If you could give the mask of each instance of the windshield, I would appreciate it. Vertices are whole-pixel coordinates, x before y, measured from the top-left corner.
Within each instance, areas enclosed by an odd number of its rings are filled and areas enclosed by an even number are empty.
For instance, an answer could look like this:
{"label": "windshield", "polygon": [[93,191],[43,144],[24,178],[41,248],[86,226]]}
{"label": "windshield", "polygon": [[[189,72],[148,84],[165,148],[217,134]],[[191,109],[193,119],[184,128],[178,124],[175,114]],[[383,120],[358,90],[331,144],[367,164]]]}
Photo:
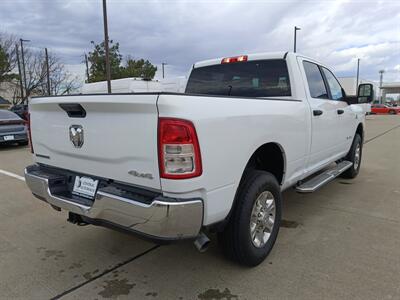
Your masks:
{"label": "windshield", "polygon": [[194,94],[221,95],[251,97],[268,97],[291,96],[290,83],[286,61],[281,58],[276,60],[262,60],[215,65],[196,68],[192,70],[185,92]]}

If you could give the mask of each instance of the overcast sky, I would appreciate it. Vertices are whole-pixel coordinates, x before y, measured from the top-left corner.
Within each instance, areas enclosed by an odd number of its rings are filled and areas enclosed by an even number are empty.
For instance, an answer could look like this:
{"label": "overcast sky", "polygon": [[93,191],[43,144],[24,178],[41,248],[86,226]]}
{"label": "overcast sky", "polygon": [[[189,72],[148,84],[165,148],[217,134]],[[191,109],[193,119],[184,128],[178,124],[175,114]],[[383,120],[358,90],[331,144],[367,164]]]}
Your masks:
{"label": "overcast sky", "polygon": [[[111,39],[120,43],[121,54],[148,59],[154,64],[168,63],[166,70],[168,76],[185,75],[192,64],[197,61],[217,57],[260,52],[293,50],[293,28],[296,24],[302,30],[298,32],[298,51],[330,65],[339,76],[355,76],[357,58],[361,58],[361,79],[379,80],[378,70],[386,69],[384,80],[389,81],[400,81],[400,1],[391,0],[381,1],[220,1],[154,1],[146,0],[126,1],[108,0],[109,35]],[[31,40],[30,47],[47,47],[58,54],[73,72],[82,73],[84,69],[82,62],[84,52],[90,51],[91,47],[90,41],[100,42],[103,38],[102,0],[57,1],[53,0],[32,0],[28,1],[8,0],[0,0],[0,30]]]}

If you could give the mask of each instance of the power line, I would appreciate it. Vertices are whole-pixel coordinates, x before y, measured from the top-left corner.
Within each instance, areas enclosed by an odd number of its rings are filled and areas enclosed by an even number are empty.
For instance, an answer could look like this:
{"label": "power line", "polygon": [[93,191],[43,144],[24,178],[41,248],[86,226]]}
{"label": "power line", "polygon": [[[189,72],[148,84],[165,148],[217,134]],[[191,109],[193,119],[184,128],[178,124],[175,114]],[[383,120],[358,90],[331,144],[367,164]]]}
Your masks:
{"label": "power line", "polygon": [[107,11],[106,4],[106,0],[103,0],[103,9],[104,29],[104,38],[105,54],[106,70],[107,86],[108,92],[110,95],[111,91],[111,72],[110,68],[109,51],[109,43],[108,30]]}
{"label": "power line", "polygon": [[89,74],[88,59],[86,52],[84,55],[85,59],[86,69],[87,83],[89,83]]}
{"label": "power line", "polygon": [[163,62],[162,63],[162,78],[164,79],[165,78],[165,74],[164,67],[165,65],[169,65],[167,63]]}
{"label": "power line", "polygon": [[48,56],[48,52],[46,47],[45,49],[45,57],[46,67],[47,83],[47,90],[49,97],[51,94],[50,77],[49,65]]}
{"label": "power line", "polygon": [[357,70],[356,85],[356,95],[358,91],[359,79],[359,74],[360,62],[360,58],[358,58],[357,63]]}
{"label": "power line", "polygon": [[296,53],[296,49],[297,37],[297,31],[302,29],[296,26],[294,28],[294,53]]}
{"label": "power line", "polygon": [[17,42],[15,46],[16,52],[17,62],[18,66],[18,70],[20,86],[21,100],[22,102],[24,98],[24,91],[22,79],[21,67],[20,65],[19,52],[18,45]]}
{"label": "power line", "polygon": [[25,63],[24,52],[23,43],[26,42],[30,42],[30,40],[27,40],[20,38],[21,52],[22,60],[23,74],[24,80],[25,96],[27,97],[29,96],[27,87],[26,74]]}

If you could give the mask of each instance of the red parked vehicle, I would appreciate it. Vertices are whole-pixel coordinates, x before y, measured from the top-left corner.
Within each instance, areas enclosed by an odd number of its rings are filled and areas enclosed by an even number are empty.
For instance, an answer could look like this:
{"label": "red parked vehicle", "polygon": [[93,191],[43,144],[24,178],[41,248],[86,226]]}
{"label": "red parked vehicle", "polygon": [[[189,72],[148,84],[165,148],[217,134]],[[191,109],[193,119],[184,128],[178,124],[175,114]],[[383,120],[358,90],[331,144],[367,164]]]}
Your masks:
{"label": "red parked vehicle", "polygon": [[371,113],[374,114],[400,114],[400,107],[392,107],[382,104],[375,104],[371,106]]}

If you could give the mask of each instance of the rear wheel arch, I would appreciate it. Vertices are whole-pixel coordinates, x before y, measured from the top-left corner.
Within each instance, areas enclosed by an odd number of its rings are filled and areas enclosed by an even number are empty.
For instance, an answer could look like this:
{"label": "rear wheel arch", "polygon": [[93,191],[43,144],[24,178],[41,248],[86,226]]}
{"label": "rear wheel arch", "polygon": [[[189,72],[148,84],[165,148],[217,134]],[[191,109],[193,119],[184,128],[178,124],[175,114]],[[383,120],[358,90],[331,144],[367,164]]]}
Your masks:
{"label": "rear wheel arch", "polygon": [[281,186],[284,181],[285,172],[286,168],[286,157],[283,148],[280,144],[274,142],[270,142],[262,145],[255,150],[248,161],[244,170],[241,177],[241,182],[243,181],[247,170],[252,169],[266,171],[274,175]]}
{"label": "rear wheel arch", "polygon": [[253,152],[248,161],[241,175],[240,182],[236,190],[235,196],[232,202],[231,206],[230,211],[224,221],[218,223],[216,227],[218,232],[219,231],[223,230],[230,218],[235,207],[237,202],[237,198],[243,185],[246,180],[246,176],[254,170],[265,171],[271,173],[275,177],[281,187],[284,181],[286,162],[286,157],[283,148],[280,144],[273,142],[269,142],[271,143],[266,143],[260,146]]}

